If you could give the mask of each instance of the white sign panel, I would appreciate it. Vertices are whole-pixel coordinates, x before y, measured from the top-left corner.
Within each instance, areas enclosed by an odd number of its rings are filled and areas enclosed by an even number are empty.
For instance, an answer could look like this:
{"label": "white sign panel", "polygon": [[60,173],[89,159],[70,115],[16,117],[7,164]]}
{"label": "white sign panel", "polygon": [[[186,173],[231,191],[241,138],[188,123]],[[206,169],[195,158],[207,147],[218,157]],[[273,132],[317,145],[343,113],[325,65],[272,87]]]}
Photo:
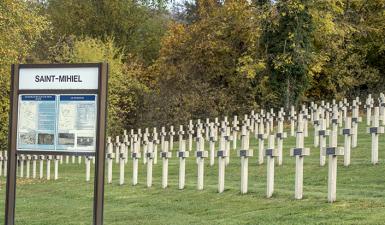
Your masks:
{"label": "white sign panel", "polygon": [[77,89],[98,89],[99,67],[79,67],[77,68],[20,68],[19,75],[19,90],[51,90],[60,89],[58,90],[68,89],[72,90]]}
{"label": "white sign panel", "polygon": [[83,151],[95,151],[96,130],[97,116],[97,95],[78,95],[80,94],[71,95],[67,94],[63,95],[40,95],[23,94],[19,96],[19,107],[17,139],[17,150],[29,150],[70,151],[74,152]]}

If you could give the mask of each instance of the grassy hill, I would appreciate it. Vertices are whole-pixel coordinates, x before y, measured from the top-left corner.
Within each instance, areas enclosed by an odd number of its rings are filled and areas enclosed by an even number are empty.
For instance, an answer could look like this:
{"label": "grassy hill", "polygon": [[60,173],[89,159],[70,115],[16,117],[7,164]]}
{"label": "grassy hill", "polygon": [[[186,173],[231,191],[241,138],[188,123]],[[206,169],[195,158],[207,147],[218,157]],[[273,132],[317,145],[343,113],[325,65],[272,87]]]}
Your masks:
{"label": "grassy hill", "polygon": [[[106,185],[105,192],[104,220],[106,224],[273,224],[384,224],[385,212],[385,135],[380,135],[379,154],[379,165],[371,165],[370,160],[371,140],[364,123],[359,124],[358,147],[352,150],[351,166],[343,167],[343,157],[338,157],[337,200],[334,204],[327,203],[327,166],[319,167],[319,149],[313,147],[313,128],[309,126],[309,137],[305,139],[305,147],[311,147],[311,156],[305,158],[304,167],[304,200],[294,200],[294,183],[295,159],[289,156],[289,148],[295,147],[295,138],[291,137],[284,141],[284,160],[282,166],[276,166],[275,177],[275,192],[273,198],[265,199],[266,181],[266,165],[256,165],[257,157],[249,158],[249,193],[244,195],[239,194],[240,178],[240,160],[233,150],[229,166],[226,169],[225,193],[217,194],[217,165],[210,167],[207,159],[205,169],[205,190],[196,191],[196,163],[193,157],[188,159],[186,167],[186,190],[178,190],[178,158],[173,158],[169,164],[169,188],[161,189],[161,160],[154,167],[154,179],[152,188],[145,188],[146,168],[141,159],[139,166],[139,183],[136,187],[131,186],[132,164],[131,159],[126,166],[126,185],[118,186],[119,173],[118,165],[114,164],[113,184]],[[88,184],[85,180],[85,166],[83,160],[83,164],[62,164],[59,168],[59,181],[19,179],[17,187],[16,224],[41,225],[64,224],[92,224],[93,179]],[[0,195],[0,221],[4,221],[5,178],[2,176]],[[250,142],[256,156],[257,150],[257,143],[254,138]],[[343,137],[339,136],[338,142],[343,146]]]}

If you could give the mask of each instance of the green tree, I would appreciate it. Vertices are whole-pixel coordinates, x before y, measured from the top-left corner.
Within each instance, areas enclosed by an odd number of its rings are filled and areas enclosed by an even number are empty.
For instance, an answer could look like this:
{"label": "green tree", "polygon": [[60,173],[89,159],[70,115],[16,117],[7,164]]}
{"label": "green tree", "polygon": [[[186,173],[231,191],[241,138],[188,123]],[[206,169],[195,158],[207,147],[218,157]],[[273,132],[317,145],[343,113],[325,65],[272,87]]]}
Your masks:
{"label": "green tree", "polygon": [[256,107],[255,100],[262,78],[255,75],[260,71],[264,70],[265,66],[258,48],[258,43],[260,39],[259,18],[255,16],[255,8],[246,1],[227,1],[222,5],[212,1],[205,1],[210,6],[203,9],[198,8],[199,18],[196,22],[189,25],[175,24],[171,25],[169,31],[162,41],[162,47],[159,58],[151,68],[150,72],[156,79],[157,96],[151,98],[152,111],[157,113],[156,117],[167,123],[176,122],[183,123],[189,118],[200,118],[230,115],[236,112],[242,113]]}
{"label": "green tree", "polygon": [[268,25],[264,26],[263,43],[266,49],[268,59],[267,63],[270,74],[270,83],[273,91],[276,95],[276,100],[272,103],[276,106],[284,106],[289,109],[290,105],[294,105],[303,97],[305,92],[309,86],[309,76],[308,71],[313,59],[312,33],[314,29],[314,25],[308,7],[308,1],[294,0],[287,1],[283,0],[276,2],[274,6],[269,7],[270,13],[266,18]]}
{"label": "green tree", "polygon": [[0,149],[7,149],[8,137],[7,135],[8,131],[9,98],[10,76],[11,64],[22,63],[33,48],[37,41],[41,38],[42,32],[48,28],[49,24],[46,18],[40,15],[35,5],[27,1],[17,0],[2,0],[0,3],[0,84],[1,89],[0,94]]}
{"label": "green tree", "polygon": [[149,64],[156,59],[160,48],[160,40],[166,29],[169,20],[165,8],[166,0],[152,1],[112,0],[97,1],[91,0],[48,0],[46,4],[47,12],[54,28],[54,33],[57,40],[64,36],[73,35],[78,37],[87,36],[103,40],[113,37],[116,45],[124,51],[125,55],[132,54]]}
{"label": "green tree", "polygon": [[140,110],[138,107],[141,103],[141,98],[147,90],[146,86],[139,82],[138,78],[144,73],[144,69],[142,65],[133,58],[127,59],[125,63],[123,61],[123,54],[121,50],[114,45],[114,40],[110,39],[104,42],[100,40],[89,38],[78,39],[74,38],[73,40],[58,44],[56,47],[51,49],[54,53],[51,61],[63,63],[108,62],[110,74],[108,84],[108,132],[110,136],[120,135],[123,129],[127,129],[137,124],[137,120]]}

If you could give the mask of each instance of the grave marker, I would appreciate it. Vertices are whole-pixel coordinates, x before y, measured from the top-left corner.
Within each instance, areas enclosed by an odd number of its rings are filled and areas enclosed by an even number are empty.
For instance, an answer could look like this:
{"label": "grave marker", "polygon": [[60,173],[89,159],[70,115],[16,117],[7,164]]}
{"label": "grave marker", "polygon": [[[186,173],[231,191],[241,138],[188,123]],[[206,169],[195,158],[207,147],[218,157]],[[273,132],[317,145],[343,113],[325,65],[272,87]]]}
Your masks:
{"label": "grave marker", "polygon": [[234,118],[232,124],[232,128],[233,144],[233,149],[235,150],[237,147],[237,133],[239,130],[237,116],[234,116]]}
{"label": "grave marker", "polygon": [[113,161],[115,154],[113,152],[113,144],[111,142],[111,137],[108,137],[107,140],[107,152],[106,156],[107,160],[107,183],[110,184],[112,183],[112,167]]}
{"label": "grave marker", "polygon": [[[119,156],[120,152],[120,143],[119,136],[116,136],[115,141],[115,155],[118,156]],[[115,163],[118,164],[119,162],[119,157],[116,157]]]}
{"label": "grave marker", "polygon": [[185,185],[185,170],[186,158],[190,157],[189,156],[189,152],[187,151],[185,151],[186,143],[183,139],[180,146],[180,149],[178,153],[179,161],[179,188],[180,190],[184,189]]}
{"label": "grave marker", "polygon": [[226,157],[228,157],[228,152],[226,148],[226,144],[225,135],[223,131],[222,133],[219,142],[219,148],[217,152],[218,162],[218,193],[222,193],[224,191],[225,175]]}
{"label": "grave marker", "polygon": [[133,150],[131,154],[131,157],[133,161],[133,172],[132,181],[132,185],[137,185],[138,181],[138,168],[139,160],[141,156],[140,151],[140,143],[138,140],[138,136],[136,135],[134,135],[133,140]]}
{"label": "grave marker", "polygon": [[214,165],[215,161],[215,132],[214,123],[212,123],[210,124],[209,139],[209,155],[210,153],[209,160],[209,165],[212,166]]}
{"label": "grave marker", "polygon": [[174,135],[176,134],[174,130],[174,126],[170,126],[170,130],[168,134],[169,134],[169,149],[170,147],[169,151],[172,151],[174,147],[174,142],[173,138],[174,140]]}
{"label": "grave marker", "polygon": [[269,135],[269,140],[268,147],[265,151],[265,153],[267,164],[267,182],[266,197],[268,198],[272,197],[274,190],[274,171],[275,157],[279,156],[278,155],[278,153],[276,149],[275,150],[274,142],[275,136],[273,135]]}
{"label": "grave marker", "polygon": [[277,121],[278,121],[277,128],[276,138],[277,140],[278,161],[278,165],[282,165],[283,157],[283,152],[282,154],[283,148],[283,139],[287,138],[287,136],[286,132],[283,132],[283,126],[284,118],[281,111],[279,111]]}
{"label": "grave marker", "polygon": [[[313,118],[314,134],[314,147],[318,147],[319,145],[319,137],[320,123],[319,116],[321,108],[317,108],[313,113]],[[316,108],[316,105],[315,106]]]}
{"label": "grave marker", "polygon": [[147,187],[151,187],[152,185],[153,174],[152,176],[153,169],[153,161],[154,157],[153,148],[153,144],[154,143],[150,142],[148,144],[148,149],[145,156],[147,159]]}
{"label": "grave marker", "polygon": [[241,184],[240,188],[241,194],[246,194],[248,190],[248,158],[253,156],[253,151],[249,148],[246,138],[247,140],[247,131],[246,126],[242,126],[241,137],[241,148],[238,152],[238,157],[242,158],[241,159]]}
{"label": "grave marker", "polygon": [[183,131],[183,125],[181,125],[180,124],[178,133],[179,139],[179,143],[178,146],[180,150],[182,143],[183,139],[183,135],[186,133]]}
{"label": "grave marker", "polygon": [[188,145],[189,143],[188,147],[189,146],[188,150],[191,151],[192,149],[192,144],[194,131],[194,127],[192,121],[192,120],[189,121],[188,130],[188,141],[189,139]]}
{"label": "grave marker", "polygon": [[303,197],[303,168],[304,156],[306,156],[310,155],[310,149],[308,148],[304,148],[304,136],[303,132],[302,119],[300,115],[298,118],[298,125],[296,137],[296,148],[292,148],[290,152],[291,156],[295,157],[296,161],[295,178],[295,199],[302,199]]}
{"label": "grave marker", "polygon": [[344,135],[344,166],[348,166],[350,165],[351,151],[351,142],[353,131],[351,127],[351,119],[350,117],[346,117],[345,120],[345,127],[346,128],[342,129],[341,134]]}
{"label": "grave marker", "polygon": [[119,166],[120,170],[119,177],[119,185],[123,185],[124,183],[125,177],[124,179],[125,171],[125,166],[126,154],[126,150],[124,142],[123,144],[122,142],[120,146],[119,157]]}
{"label": "grave marker", "polygon": [[326,148],[326,137],[330,135],[329,132],[330,131],[326,129],[326,119],[322,118],[322,114],[321,113],[320,123],[321,121],[321,126],[319,131],[319,135],[320,145],[319,143],[320,151],[320,166],[324,166],[325,164],[326,156],[322,153],[324,148]]}
{"label": "grave marker", "polygon": [[199,190],[203,190],[204,182],[204,159],[208,157],[208,152],[206,151],[204,151],[204,140],[201,135],[200,130],[201,129],[197,129],[197,139],[196,150],[195,154],[197,165],[197,189]]}
{"label": "grave marker", "polygon": [[291,106],[290,115],[290,133],[293,138],[295,135],[295,130],[296,114],[295,109],[293,105]]}
{"label": "grave marker", "polygon": [[324,150],[323,154],[329,156],[328,180],[328,202],[333,203],[336,199],[336,193],[337,173],[337,156],[342,155],[344,155],[344,150],[343,148],[334,146],[335,147],[330,147],[324,148]]}
{"label": "grave marker", "polygon": [[352,107],[352,120],[351,118],[352,124],[352,146],[353,148],[357,147],[357,143],[358,129],[358,123],[362,121],[362,119],[363,118],[359,117],[359,105],[356,100],[353,100]]}
{"label": "grave marker", "polygon": [[160,156],[162,159],[162,188],[167,188],[168,184],[168,159],[172,157],[172,152],[170,152],[168,151],[169,147],[169,144],[166,140],[164,144],[164,150],[163,148],[161,154],[160,152]]}
{"label": "grave marker", "polygon": [[378,162],[378,140],[379,134],[383,134],[384,132],[384,127],[379,126],[379,107],[375,107],[374,110],[374,114],[372,120],[372,127],[368,128],[367,132],[371,134],[372,138],[371,158],[372,165],[373,164],[377,164]]}
{"label": "grave marker", "polygon": [[258,142],[259,147],[258,148],[259,153],[258,156],[258,163],[259,165],[263,164],[264,158],[264,141],[267,137],[267,136],[264,131],[264,119],[262,118],[261,117],[259,127]]}
{"label": "grave marker", "polygon": [[366,109],[367,115],[367,126],[370,126],[372,113],[372,109],[374,104],[374,100],[372,99],[371,94],[369,94],[366,100],[364,107]]}

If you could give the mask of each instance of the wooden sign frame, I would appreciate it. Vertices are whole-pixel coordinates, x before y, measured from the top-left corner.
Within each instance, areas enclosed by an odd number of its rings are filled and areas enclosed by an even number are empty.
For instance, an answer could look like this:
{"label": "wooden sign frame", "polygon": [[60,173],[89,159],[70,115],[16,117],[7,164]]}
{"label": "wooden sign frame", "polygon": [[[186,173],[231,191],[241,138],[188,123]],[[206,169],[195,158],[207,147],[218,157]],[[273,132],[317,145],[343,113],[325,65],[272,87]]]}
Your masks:
{"label": "wooden sign frame", "polygon": [[[80,64],[20,64],[12,65],[11,70],[10,114],[9,118],[8,151],[7,179],[6,188],[5,215],[5,225],[15,225],[16,180],[17,160],[17,154],[23,154],[50,155],[76,155],[81,156],[86,155],[91,156],[95,156],[96,160],[94,186],[93,221],[93,225],[103,225],[104,189],[105,150],[107,112],[108,63],[84,63]],[[25,151],[17,150],[17,135],[19,96],[21,94],[93,94],[97,95],[97,105],[95,147],[95,152],[75,152],[51,151],[47,150],[41,151],[35,151],[31,150]],[[20,69],[25,68],[74,68],[85,68],[83,67],[98,68],[98,88],[90,90],[84,89],[59,89],[19,90]]]}

